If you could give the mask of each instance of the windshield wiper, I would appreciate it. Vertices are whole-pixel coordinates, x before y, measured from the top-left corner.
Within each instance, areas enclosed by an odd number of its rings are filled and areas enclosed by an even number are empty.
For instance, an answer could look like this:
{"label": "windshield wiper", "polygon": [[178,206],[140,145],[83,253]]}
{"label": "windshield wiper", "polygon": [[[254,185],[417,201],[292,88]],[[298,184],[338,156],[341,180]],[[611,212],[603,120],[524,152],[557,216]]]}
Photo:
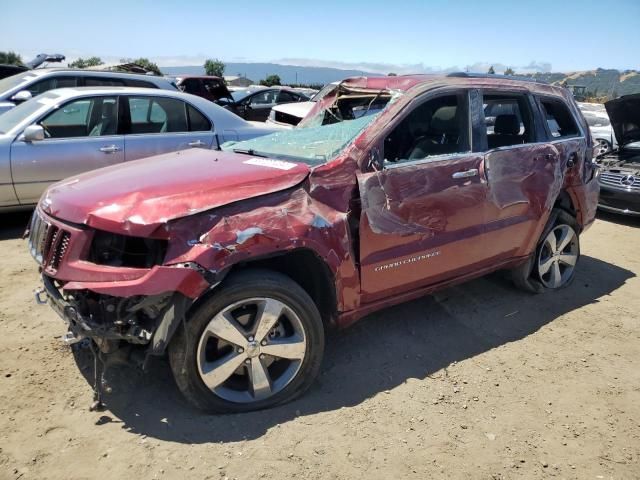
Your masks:
{"label": "windshield wiper", "polygon": [[245,149],[240,148],[236,149],[233,149],[233,152],[236,153],[245,154],[259,157],[268,158],[268,156],[263,154],[259,153],[252,149]]}

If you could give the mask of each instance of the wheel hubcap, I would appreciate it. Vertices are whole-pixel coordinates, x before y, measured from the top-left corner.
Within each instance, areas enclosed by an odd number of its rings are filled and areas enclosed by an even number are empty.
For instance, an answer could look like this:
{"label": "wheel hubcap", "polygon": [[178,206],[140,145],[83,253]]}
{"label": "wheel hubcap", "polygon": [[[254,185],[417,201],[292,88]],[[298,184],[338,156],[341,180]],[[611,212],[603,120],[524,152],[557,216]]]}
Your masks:
{"label": "wheel hubcap", "polygon": [[228,306],[214,316],[204,330],[199,340],[197,356],[199,373],[203,382],[214,394],[228,401],[239,403],[249,403],[266,399],[280,391],[296,377],[306,353],[306,338],[302,322],[296,313],[284,303],[276,299],[260,297],[247,299]]}
{"label": "wheel hubcap", "polygon": [[605,140],[600,139],[599,141],[598,139],[598,144],[597,151],[598,151],[597,155],[603,155],[609,152],[611,148],[609,142]]}
{"label": "wheel hubcap", "polygon": [[546,288],[558,288],[564,285],[570,280],[578,258],[579,251],[578,238],[573,228],[567,225],[557,225],[546,237],[540,250],[538,257],[538,273],[540,280]]}

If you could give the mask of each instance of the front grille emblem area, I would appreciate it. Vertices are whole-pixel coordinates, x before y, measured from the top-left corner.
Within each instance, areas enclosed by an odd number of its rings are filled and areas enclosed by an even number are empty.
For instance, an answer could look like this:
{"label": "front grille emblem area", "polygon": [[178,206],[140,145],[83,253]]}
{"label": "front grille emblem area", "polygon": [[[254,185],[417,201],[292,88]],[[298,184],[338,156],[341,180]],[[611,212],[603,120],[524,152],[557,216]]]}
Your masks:
{"label": "front grille emblem area", "polygon": [[623,176],[620,180],[620,184],[627,187],[633,186],[636,181],[636,180],[635,176],[631,175],[625,175],[627,176]]}

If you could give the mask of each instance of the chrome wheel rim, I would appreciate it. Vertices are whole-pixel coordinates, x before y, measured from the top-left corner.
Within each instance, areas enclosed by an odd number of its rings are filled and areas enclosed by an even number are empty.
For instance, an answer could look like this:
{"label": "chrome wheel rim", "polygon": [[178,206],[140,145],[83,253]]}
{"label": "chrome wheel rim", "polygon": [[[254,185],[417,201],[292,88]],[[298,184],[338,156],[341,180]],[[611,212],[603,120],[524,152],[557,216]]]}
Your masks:
{"label": "chrome wheel rim", "polygon": [[597,152],[597,156],[599,156],[603,155],[607,153],[611,150],[611,146],[609,142],[609,141],[602,139],[597,139],[597,146],[596,148]]}
{"label": "chrome wheel rim", "polygon": [[567,225],[558,225],[551,230],[544,240],[538,256],[538,272],[539,278],[545,287],[553,289],[562,287],[569,281],[573,273],[579,254],[579,250],[578,237],[573,229]]}
{"label": "chrome wheel rim", "polygon": [[197,355],[198,371],[203,383],[216,395],[225,400],[237,403],[250,403],[268,399],[286,387],[298,374],[307,350],[304,327],[299,317],[289,306],[277,299],[265,297],[255,297],[236,302],[226,307],[214,316],[207,325],[199,338]]}

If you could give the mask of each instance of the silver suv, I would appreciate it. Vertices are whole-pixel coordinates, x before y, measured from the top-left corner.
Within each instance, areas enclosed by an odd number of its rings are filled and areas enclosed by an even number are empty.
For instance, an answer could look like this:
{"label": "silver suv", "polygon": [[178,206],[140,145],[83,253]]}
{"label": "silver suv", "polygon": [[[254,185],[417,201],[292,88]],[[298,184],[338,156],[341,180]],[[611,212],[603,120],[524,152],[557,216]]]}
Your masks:
{"label": "silver suv", "polygon": [[73,69],[52,68],[32,70],[8,77],[0,80],[0,114],[29,99],[52,89],[84,86],[89,87],[122,86],[152,88],[170,90],[177,90],[177,86],[173,80],[162,77],[128,73]]}

